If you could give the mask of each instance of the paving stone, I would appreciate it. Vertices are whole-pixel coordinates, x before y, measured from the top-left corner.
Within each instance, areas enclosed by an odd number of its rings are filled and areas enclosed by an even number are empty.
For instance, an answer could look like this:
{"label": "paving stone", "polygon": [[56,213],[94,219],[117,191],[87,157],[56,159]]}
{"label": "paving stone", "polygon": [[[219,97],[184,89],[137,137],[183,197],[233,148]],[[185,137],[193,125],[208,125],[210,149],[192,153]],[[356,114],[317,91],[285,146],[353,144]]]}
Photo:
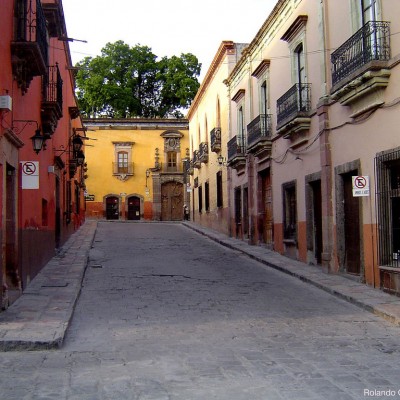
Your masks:
{"label": "paving stone", "polygon": [[[49,337],[52,343],[62,329],[62,346],[48,351],[40,342],[41,351],[31,352],[20,346],[18,352],[1,352],[0,379],[0,396],[13,400],[27,399],[98,400],[120,399],[225,400],[340,399],[345,400],[364,399],[364,388],[399,390],[400,328],[396,323],[397,302],[390,296],[340,276],[325,275],[318,269],[207,230],[200,235],[182,224],[111,223],[99,222],[97,226],[86,227],[86,233],[66,247],[62,257],[51,261],[54,274],[46,270],[33,285],[25,298],[39,298],[3,313],[0,324],[0,337],[17,334],[36,342]],[[358,302],[368,300],[379,306],[389,306],[385,312],[393,316],[393,323],[364,310]],[[70,283],[62,288],[46,287],[45,282],[64,282]],[[353,305],[353,292],[364,296]],[[63,275],[63,269],[71,271],[71,275]],[[80,293],[78,302],[72,297]],[[270,265],[278,265],[278,271]]]}

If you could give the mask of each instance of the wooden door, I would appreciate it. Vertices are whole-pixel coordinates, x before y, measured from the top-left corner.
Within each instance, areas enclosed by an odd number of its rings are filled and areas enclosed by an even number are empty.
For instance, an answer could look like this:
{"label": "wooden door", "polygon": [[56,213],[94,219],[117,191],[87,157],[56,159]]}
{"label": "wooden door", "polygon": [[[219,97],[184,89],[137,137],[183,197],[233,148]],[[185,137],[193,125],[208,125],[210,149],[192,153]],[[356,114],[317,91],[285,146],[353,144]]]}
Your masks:
{"label": "wooden door", "polygon": [[321,265],[322,263],[323,240],[322,229],[322,200],[321,185],[321,181],[316,181],[311,184],[312,188],[313,198],[313,223],[314,245],[314,254],[317,264]]}
{"label": "wooden door", "polygon": [[119,218],[119,200],[117,197],[111,196],[106,199],[106,219],[109,220],[118,220]]}
{"label": "wooden door", "polygon": [[183,184],[176,182],[167,182],[162,185],[161,190],[161,221],[178,221],[183,219],[183,207],[184,203],[183,192]]}
{"label": "wooden door", "polygon": [[140,220],[140,198],[135,196],[133,196],[128,199],[128,220]]}
{"label": "wooden door", "polygon": [[269,244],[269,245],[273,243],[273,218],[272,195],[272,189],[270,171],[262,175],[262,212],[263,216],[262,227],[262,238],[265,244]]}
{"label": "wooden door", "polygon": [[343,176],[344,190],[344,214],[345,222],[344,220],[345,230],[345,263],[346,271],[351,274],[360,274],[360,226],[359,203],[359,198],[353,196],[352,189],[352,176],[356,173],[350,173]]}
{"label": "wooden door", "polygon": [[248,189],[246,186],[243,190],[243,216],[242,225],[243,233],[243,237],[247,238],[249,234],[249,224],[248,195]]}

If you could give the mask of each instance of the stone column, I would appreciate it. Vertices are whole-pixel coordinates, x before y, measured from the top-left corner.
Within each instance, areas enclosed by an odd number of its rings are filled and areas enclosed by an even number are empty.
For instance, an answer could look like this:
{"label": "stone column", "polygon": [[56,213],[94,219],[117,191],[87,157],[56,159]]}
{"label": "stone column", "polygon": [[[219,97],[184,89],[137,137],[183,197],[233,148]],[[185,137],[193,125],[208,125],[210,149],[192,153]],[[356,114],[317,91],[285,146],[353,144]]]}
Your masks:
{"label": "stone column", "polygon": [[160,221],[161,219],[161,178],[159,173],[153,173],[152,177],[153,181],[153,220]]}

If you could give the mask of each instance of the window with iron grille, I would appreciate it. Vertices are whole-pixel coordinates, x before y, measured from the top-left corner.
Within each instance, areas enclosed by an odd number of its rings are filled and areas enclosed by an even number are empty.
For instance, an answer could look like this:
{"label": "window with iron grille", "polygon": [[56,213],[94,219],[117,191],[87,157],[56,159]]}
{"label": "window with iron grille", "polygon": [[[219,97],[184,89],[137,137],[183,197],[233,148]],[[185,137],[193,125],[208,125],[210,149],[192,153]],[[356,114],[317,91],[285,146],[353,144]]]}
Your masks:
{"label": "window with iron grille", "polygon": [[379,260],[379,266],[400,267],[400,149],[395,151],[382,153],[375,158],[376,188],[377,220],[379,244],[378,248]]}

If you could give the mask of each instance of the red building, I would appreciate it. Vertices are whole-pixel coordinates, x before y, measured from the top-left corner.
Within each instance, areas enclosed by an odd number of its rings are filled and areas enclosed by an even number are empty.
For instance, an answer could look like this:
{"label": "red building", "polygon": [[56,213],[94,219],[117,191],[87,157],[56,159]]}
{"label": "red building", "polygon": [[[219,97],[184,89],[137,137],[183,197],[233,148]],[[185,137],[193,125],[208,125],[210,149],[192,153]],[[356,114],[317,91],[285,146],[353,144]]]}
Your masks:
{"label": "red building", "polygon": [[0,291],[2,309],[22,292],[29,282],[55,254],[55,250],[64,243],[73,232],[78,229],[84,218],[84,156],[82,145],[85,134],[79,114],[74,93],[74,79],[62,4],[62,0],[3,0],[0,18],[0,160],[1,256]]}

